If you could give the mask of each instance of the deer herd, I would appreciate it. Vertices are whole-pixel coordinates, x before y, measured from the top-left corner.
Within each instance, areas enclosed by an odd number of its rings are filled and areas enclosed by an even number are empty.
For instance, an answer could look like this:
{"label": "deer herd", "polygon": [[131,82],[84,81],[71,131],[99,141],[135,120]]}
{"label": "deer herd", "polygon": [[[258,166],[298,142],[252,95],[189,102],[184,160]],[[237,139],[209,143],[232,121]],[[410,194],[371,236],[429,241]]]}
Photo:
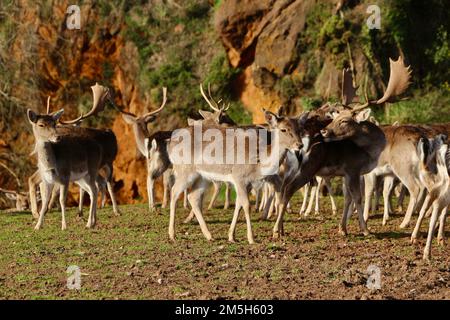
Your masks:
{"label": "deer herd", "polygon": [[[140,116],[124,111],[115,105],[109,88],[96,84],[93,88],[93,107],[88,113],[72,120],[62,121],[63,109],[51,113],[48,102],[46,114],[39,114],[28,108],[27,114],[35,139],[34,153],[37,157],[37,170],[29,179],[29,194],[0,189],[12,199],[16,199],[16,210],[24,210],[29,200],[32,213],[37,220],[35,230],[43,226],[45,214],[58,195],[62,218],[61,229],[66,229],[65,211],[69,182],[75,182],[80,188],[79,216],[82,216],[83,194],[87,192],[91,201],[86,228],[95,227],[98,194],[108,191],[115,215],[120,213],[113,191],[113,164],[118,152],[116,137],[111,130],[87,128],[80,126],[83,120],[102,111],[108,102],[121,113],[124,120],[132,129],[139,152],[146,158],[148,205],[151,212],[155,210],[154,182],[162,175],[164,191],[162,207],[169,205],[169,239],[175,240],[175,219],[178,198],[184,193],[184,206],[191,208],[185,222],[196,219],[206,239],[211,240],[212,236],[203,217],[203,200],[206,191],[213,185],[214,193],[208,208],[213,207],[222,183],[226,185],[226,198],[224,209],[229,207],[231,186],[236,190],[235,206],[228,235],[228,241],[235,242],[235,230],[240,211],[244,211],[248,243],[254,243],[250,215],[251,207],[250,194],[255,194],[255,211],[262,211],[261,218],[266,219],[276,216],[273,232],[274,239],[284,235],[283,221],[286,211],[292,212],[291,198],[300,189],[305,190],[300,216],[308,216],[315,201],[315,212],[319,212],[319,197],[321,186],[326,186],[331,199],[333,215],[336,211],[331,181],[335,177],[343,177],[344,206],[338,232],[345,236],[347,232],[347,223],[352,213],[357,213],[361,233],[366,236],[370,234],[367,224],[371,211],[375,211],[380,193],[384,202],[383,226],[393,211],[391,197],[398,188],[403,200],[405,192],[409,192],[409,202],[400,228],[408,227],[415,212],[420,213],[410,240],[416,242],[423,217],[431,215],[423,258],[430,259],[433,235],[438,228],[438,243],[443,245],[445,220],[450,199],[450,153],[447,140],[450,124],[422,125],[379,125],[371,115],[371,106],[394,102],[407,88],[410,82],[411,72],[401,57],[396,61],[390,60],[390,78],[384,94],[379,100],[369,100],[365,92],[365,103],[358,102],[351,70],[343,69],[341,102],[327,102],[319,108],[294,117],[284,116],[280,110],[277,114],[264,110],[266,124],[241,126],[227,116],[228,105],[213,99],[208,85],[208,96],[200,84],[200,92],[212,111],[199,110],[198,119],[188,119],[187,126],[171,131],[149,132],[147,124],[156,120],[167,103],[167,90],[163,87],[163,102],[158,109]],[[228,161],[196,161],[197,152],[204,153],[212,150],[215,158]],[[184,162],[178,160],[179,132],[184,134]],[[217,147],[217,135],[226,136],[227,142]],[[38,212],[38,205],[37,186],[40,190],[41,206]],[[207,138],[209,130],[214,130],[216,136]],[[250,161],[235,161],[240,157]],[[253,138],[257,149],[252,149]]]}

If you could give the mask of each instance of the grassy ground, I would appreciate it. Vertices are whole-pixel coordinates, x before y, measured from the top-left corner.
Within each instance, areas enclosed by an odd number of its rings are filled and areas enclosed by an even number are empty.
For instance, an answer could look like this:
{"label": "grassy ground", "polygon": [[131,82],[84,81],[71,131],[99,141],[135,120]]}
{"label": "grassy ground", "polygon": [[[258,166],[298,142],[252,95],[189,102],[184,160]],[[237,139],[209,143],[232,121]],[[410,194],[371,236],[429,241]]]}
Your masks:
{"label": "grassy ground", "polygon": [[[252,214],[256,245],[247,245],[244,221],[240,220],[237,231],[237,243],[231,244],[226,241],[232,210],[216,209],[204,215],[215,240],[209,244],[203,237],[196,223],[182,224],[187,212],[179,207],[176,227],[177,243],[170,243],[167,236],[168,212],[164,209],[160,215],[150,214],[145,205],[121,206],[121,217],[114,217],[109,207],[99,211],[97,227],[93,230],[86,230],[83,222],[77,220],[74,208],[68,212],[68,231],[60,231],[60,215],[56,211],[49,213],[42,230],[33,231],[34,222],[29,213],[0,213],[0,298],[15,299],[212,299],[220,298],[291,299],[387,299],[392,298],[415,299],[450,299],[450,246],[433,247],[433,261],[424,263],[421,258],[424,241],[422,234],[418,245],[409,244],[410,230],[398,231],[402,215],[395,215],[386,227],[381,227],[381,215],[376,215],[368,224],[373,234],[365,239],[359,235],[356,220],[352,220],[349,228],[350,234],[346,239],[337,235],[338,217],[331,216],[327,198],[321,215],[297,221],[297,215],[287,214],[286,235],[281,241],[274,241],[270,238],[273,221],[258,221],[259,214]],[[70,290],[66,288],[67,268],[71,265],[80,266],[82,281],[80,290]],[[376,265],[381,270],[381,289],[373,291],[366,287],[368,265]],[[342,198],[337,202],[342,208]]]}

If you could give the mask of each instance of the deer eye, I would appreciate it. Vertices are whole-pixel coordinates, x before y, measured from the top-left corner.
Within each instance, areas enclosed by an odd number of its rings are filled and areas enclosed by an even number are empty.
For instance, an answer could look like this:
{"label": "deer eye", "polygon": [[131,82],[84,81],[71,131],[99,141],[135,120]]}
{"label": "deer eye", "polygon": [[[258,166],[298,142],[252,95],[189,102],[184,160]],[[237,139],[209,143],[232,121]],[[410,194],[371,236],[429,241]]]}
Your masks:
{"label": "deer eye", "polygon": [[42,124],[37,125],[40,127],[44,127],[44,125]]}
{"label": "deer eye", "polygon": [[287,132],[287,129],[284,128],[282,129],[279,130],[284,133]]}

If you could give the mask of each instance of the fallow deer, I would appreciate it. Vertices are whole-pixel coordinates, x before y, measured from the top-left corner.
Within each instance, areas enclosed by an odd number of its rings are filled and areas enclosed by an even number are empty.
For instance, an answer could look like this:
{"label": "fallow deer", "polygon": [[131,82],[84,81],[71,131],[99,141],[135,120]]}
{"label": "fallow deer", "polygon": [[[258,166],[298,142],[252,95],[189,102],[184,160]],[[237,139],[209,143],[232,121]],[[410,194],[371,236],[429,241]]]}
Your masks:
{"label": "fallow deer", "polygon": [[[148,132],[147,124],[156,120],[157,116],[163,109],[167,101],[167,90],[164,86],[163,91],[163,101],[158,109],[144,114],[140,116],[138,116],[130,112],[126,112],[118,109],[122,114],[123,118],[127,124],[131,125],[134,134],[137,147],[140,153],[146,158],[147,166],[147,188],[149,211],[155,211],[154,191],[154,182],[159,177],[171,166],[170,162],[166,161],[168,159],[162,159],[157,156],[149,157],[150,154],[160,155],[159,151],[163,152],[164,148],[152,151],[149,149],[153,145],[156,147],[162,147],[166,142],[158,138],[164,137],[164,134],[153,136]],[[154,143],[152,141],[156,139]]]}
{"label": "fallow deer", "polygon": [[394,97],[404,92],[408,86],[410,77],[409,67],[404,66],[401,56],[396,62],[390,60],[391,71],[388,86],[382,98],[376,101],[369,101],[366,94],[366,103],[358,105],[352,108],[353,100],[356,95],[356,90],[351,83],[351,73],[347,70],[343,71],[342,92],[342,106],[335,106],[325,105],[323,109],[334,109],[333,120],[321,132],[322,136],[314,136],[303,126],[303,136],[308,135],[312,137],[311,146],[304,154],[298,174],[283,186],[283,200],[280,206],[280,213],[274,226],[273,235],[275,239],[283,234],[283,218],[287,203],[296,191],[311,180],[315,175],[324,176],[344,176],[345,181],[344,196],[344,208],[339,230],[339,234],[347,235],[347,216],[349,216],[351,201],[355,203],[359,218],[360,229],[365,236],[369,234],[363,215],[363,211],[361,199],[360,176],[369,172],[375,168],[379,157],[386,144],[386,139],[382,130],[376,125],[368,120],[370,116],[370,106],[393,101]]}
{"label": "fallow deer", "polygon": [[[39,173],[43,183],[42,195],[42,205],[35,229],[41,229],[44,217],[47,210],[51,191],[55,183],[60,187],[60,202],[62,217],[61,229],[66,229],[65,212],[65,204],[69,182],[73,181],[89,193],[91,202],[89,216],[86,227],[91,228],[96,225],[97,189],[95,184],[99,171],[102,167],[104,158],[109,154],[104,150],[104,145],[100,141],[109,139],[111,135],[110,131],[97,130],[85,128],[75,134],[71,131],[58,132],[57,124],[63,113],[63,109],[51,114],[38,114],[28,108],[27,113],[28,119],[31,124],[36,142],[35,149],[37,153]],[[81,121],[103,110],[108,93],[108,89],[97,84],[91,88],[94,96],[93,107],[86,115],[82,115],[76,119],[60,123],[69,124]],[[93,138],[90,130],[94,130],[98,134],[97,138]]]}
{"label": "fallow deer", "polygon": [[447,212],[447,208],[450,204],[450,181],[449,177],[450,163],[450,155],[447,142],[447,135],[439,135],[433,139],[428,139],[424,138],[419,141],[418,149],[420,160],[419,170],[420,174],[420,179],[429,192],[422,207],[415,227],[411,237],[411,242],[416,243],[418,233],[425,214],[429,208],[432,208],[432,214],[430,222],[426,244],[424,251],[423,258],[427,260],[431,257],[431,248],[432,240],[438,216],[440,213],[439,223],[438,240],[438,244],[444,244],[444,229]]}
{"label": "fallow deer", "polygon": [[[249,243],[254,243],[250,217],[250,205],[248,197],[248,193],[252,185],[261,184],[264,180],[276,178],[278,169],[283,156],[289,149],[298,150],[301,146],[301,140],[298,135],[297,128],[293,120],[281,117],[266,111],[265,113],[266,119],[272,130],[272,138],[271,145],[263,146],[270,159],[270,164],[261,162],[260,153],[254,154],[256,150],[251,147],[249,142],[252,138],[248,136],[255,128],[236,127],[232,128],[196,126],[179,129],[168,144],[169,155],[173,164],[175,177],[175,183],[172,189],[170,208],[169,235],[171,240],[175,240],[175,224],[176,202],[181,193],[188,188],[191,187],[188,199],[203,233],[208,240],[212,238],[203,218],[201,208],[203,194],[211,180],[231,182],[235,188],[237,195],[234,213],[228,236],[230,242],[234,242],[234,236],[238,215],[242,207],[244,211],[247,227],[247,238]],[[214,161],[197,161],[197,155],[212,151],[211,147],[215,150],[214,155]],[[214,139],[199,143],[211,134],[218,138],[225,138],[227,142],[219,145],[214,143]],[[187,158],[180,162],[178,156],[180,145],[187,150],[194,151],[186,154]],[[239,155],[235,142],[240,134],[245,139]],[[265,138],[267,132],[261,128],[264,133],[254,138],[260,142]],[[236,163],[239,158],[246,160],[242,163]],[[179,142],[180,137],[186,137],[186,141]]]}

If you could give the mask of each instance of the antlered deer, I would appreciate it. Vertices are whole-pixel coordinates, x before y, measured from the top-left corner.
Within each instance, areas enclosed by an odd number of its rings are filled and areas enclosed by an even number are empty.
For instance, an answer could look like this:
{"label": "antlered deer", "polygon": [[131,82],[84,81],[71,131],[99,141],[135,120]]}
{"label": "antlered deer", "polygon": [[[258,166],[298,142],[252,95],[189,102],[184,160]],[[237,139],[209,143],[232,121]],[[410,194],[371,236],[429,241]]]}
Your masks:
{"label": "antlered deer", "polygon": [[394,97],[404,92],[408,86],[410,77],[409,67],[405,67],[401,57],[395,62],[390,60],[391,73],[387,89],[383,97],[376,101],[368,101],[366,95],[366,103],[351,108],[357,90],[352,85],[350,72],[344,69],[342,87],[342,102],[341,106],[327,104],[322,107],[322,112],[329,110],[333,111],[333,120],[321,132],[322,136],[317,136],[307,125],[317,129],[317,119],[311,119],[312,123],[307,122],[303,127],[302,135],[311,137],[310,147],[304,154],[300,169],[297,175],[283,186],[283,200],[280,206],[280,213],[274,226],[273,233],[274,238],[278,238],[283,232],[283,218],[287,203],[296,191],[311,180],[315,175],[324,176],[343,176],[345,180],[344,197],[344,208],[339,229],[339,234],[347,235],[347,217],[350,213],[352,200],[355,203],[359,218],[360,229],[365,236],[369,234],[363,215],[360,185],[360,176],[369,172],[377,165],[379,156],[386,144],[385,134],[377,125],[369,121],[370,111],[369,107],[373,104],[379,104],[392,101]]}
{"label": "antlered deer", "polygon": [[[265,112],[266,119],[272,131],[272,142],[270,146],[266,146],[266,152],[271,160],[270,164],[259,162],[258,153],[254,154],[248,142],[243,144],[242,154],[238,153],[235,142],[239,134],[243,135],[245,141],[250,141],[251,137],[247,136],[254,127],[244,128],[246,127],[225,128],[217,126],[210,127],[206,126],[194,126],[180,129],[169,143],[168,148],[175,174],[175,183],[172,189],[170,208],[169,235],[171,240],[175,240],[175,220],[176,202],[181,193],[188,188],[191,188],[188,199],[204,235],[209,240],[213,239],[203,219],[201,208],[203,194],[211,180],[229,182],[233,184],[236,190],[237,196],[234,213],[229,232],[229,241],[233,242],[238,215],[242,207],[244,211],[247,227],[247,237],[249,243],[254,243],[250,217],[250,206],[248,195],[250,187],[255,184],[261,184],[264,180],[276,178],[280,162],[288,149],[298,150],[301,146],[301,141],[298,135],[296,124],[293,120],[278,116],[268,111]],[[199,143],[203,138],[213,133],[227,141],[227,143],[221,144],[217,151],[216,161],[197,161],[197,155],[202,154],[215,146],[213,139]],[[180,144],[188,150],[193,151],[181,162],[177,158]],[[248,160],[241,163],[235,161],[240,157]],[[186,141],[179,141],[181,136],[186,137]],[[256,139],[264,139],[260,134]],[[225,158],[232,160],[225,162]]]}
{"label": "antlered deer", "polygon": [[[62,230],[66,229],[65,212],[65,204],[69,182],[73,181],[89,193],[91,202],[89,216],[86,227],[90,228],[94,227],[96,222],[97,192],[96,179],[102,166],[102,160],[105,155],[104,145],[90,135],[85,133],[75,134],[71,132],[59,133],[56,125],[63,113],[63,109],[51,114],[38,114],[28,108],[27,113],[28,119],[31,124],[36,142],[35,149],[37,153],[39,173],[43,183],[42,195],[42,206],[35,229],[41,229],[44,217],[47,210],[51,191],[55,183],[60,187],[60,202],[62,217]],[[62,123],[68,124],[78,122],[103,110],[108,93],[108,89],[97,84],[92,87],[94,98],[93,106],[90,112],[74,120]],[[102,133],[106,140],[108,135],[107,130]]]}

